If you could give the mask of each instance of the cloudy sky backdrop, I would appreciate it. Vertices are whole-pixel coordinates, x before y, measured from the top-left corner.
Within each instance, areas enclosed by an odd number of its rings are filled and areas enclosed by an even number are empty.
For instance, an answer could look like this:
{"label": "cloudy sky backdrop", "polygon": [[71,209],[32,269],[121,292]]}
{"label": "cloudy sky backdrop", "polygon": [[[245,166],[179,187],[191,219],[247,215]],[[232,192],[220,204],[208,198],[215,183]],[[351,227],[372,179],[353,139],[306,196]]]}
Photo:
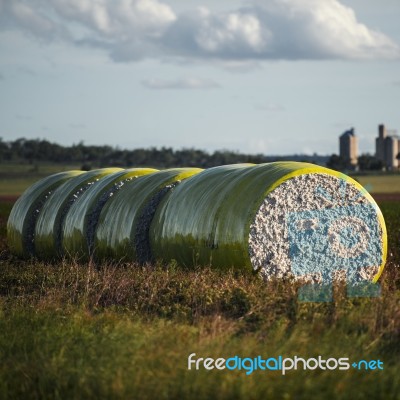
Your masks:
{"label": "cloudy sky backdrop", "polygon": [[269,154],[314,153],[328,154],[337,151],[337,135],[353,125],[359,137],[361,151],[372,151],[378,123],[385,123],[389,128],[400,129],[400,0],[257,0],[247,1],[225,0],[89,0],[0,0],[0,137],[8,141],[19,137],[44,138],[64,144],[78,143],[81,139],[88,144],[109,144],[127,148],[155,146],[190,147],[212,150],[223,148],[253,153],[264,152]]}

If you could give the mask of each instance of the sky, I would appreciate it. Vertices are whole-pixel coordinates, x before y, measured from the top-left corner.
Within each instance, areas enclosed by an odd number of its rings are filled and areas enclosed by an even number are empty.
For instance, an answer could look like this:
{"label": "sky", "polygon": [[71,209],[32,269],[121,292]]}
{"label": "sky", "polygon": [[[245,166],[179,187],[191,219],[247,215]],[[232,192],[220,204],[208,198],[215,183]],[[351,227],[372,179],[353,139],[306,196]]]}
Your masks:
{"label": "sky", "polygon": [[152,147],[197,148],[209,151],[224,149],[248,153],[283,154],[338,153],[338,135],[353,126],[359,139],[359,151],[373,153],[378,124],[383,123],[390,129],[400,129],[400,0],[184,0],[0,0],[0,137],[7,141],[22,137],[44,139],[67,145],[82,141],[86,144],[106,144],[123,148]]}

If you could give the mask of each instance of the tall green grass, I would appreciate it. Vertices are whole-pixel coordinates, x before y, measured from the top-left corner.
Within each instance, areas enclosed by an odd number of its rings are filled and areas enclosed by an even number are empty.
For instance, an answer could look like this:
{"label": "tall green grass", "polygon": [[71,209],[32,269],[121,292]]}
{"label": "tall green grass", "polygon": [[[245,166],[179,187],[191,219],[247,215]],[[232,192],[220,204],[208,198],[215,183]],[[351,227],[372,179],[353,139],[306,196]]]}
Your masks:
{"label": "tall green grass", "polygon": [[[1,269],[0,368],[0,394],[4,398],[256,398],[262,397],[303,399],[336,398],[396,398],[400,388],[398,365],[400,354],[398,344],[398,294],[394,291],[395,283],[384,281],[382,297],[375,299],[347,299],[342,287],[336,287],[336,300],[331,303],[298,303],[291,282],[268,284],[251,275],[236,275],[233,271],[223,274],[207,269],[194,271],[170,270],[161,267],[148,269],[133,265],[107,266],[96,270],[91,266],[65,262],[58,265],[16,262]],[[256,357],[298,356],[305,357],[349,357],[351,361],[362,359],[381,359],[384,363],[384,371],[290,371],[284,376],[277,372],[256,371],[247,376],[244,371],[187,371],[187,356],[194,352],[199,357]]]}
{"label": "tall green grass", "polygon": [[[302,303],[297,301],[296,284],[290,281],[264,282],[257,276],[233,271],[220,272],[205,268],[185,270],[173,265],[140,267],[134,264],[95,264],[63,260],[57,263],[45,263],[34,260],[18,260],[9,254],[4,240],[0,242],[0,398],[53,399],[111,398],[122,399],[212,399],[270,399],[399,399],[400,322],[399,303],[400,296],[399,251],[395,246],[400,227],[400,203],[384,203],[382,207],[391,237],[390,260],[381,278],[382,294],[379,298],[353,299],[347,297],[343,285],[335,285],[335,300],[330,303]],[[199,357],[271,357],[284,356],[317,357],[349,357],[351,361],[378,359],[384,362],[384,371],[360,371],[353,369],[346,371],[288,371],[284,377],[277,371],[255,371],[247,376],[245,371],[187,370],[187,358],[193,352]],[[1,236],[5,234],[4,225],[10,206],[2,205],[0,209]]]}

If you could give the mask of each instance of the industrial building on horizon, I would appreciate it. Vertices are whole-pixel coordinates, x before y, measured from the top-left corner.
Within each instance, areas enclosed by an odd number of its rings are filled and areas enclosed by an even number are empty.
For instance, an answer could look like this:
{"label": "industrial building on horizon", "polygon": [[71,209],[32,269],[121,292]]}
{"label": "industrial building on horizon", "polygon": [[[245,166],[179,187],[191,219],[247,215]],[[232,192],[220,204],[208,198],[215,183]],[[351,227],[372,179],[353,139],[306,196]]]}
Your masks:
{"label": "industrial building on horizon", "polygon": [[382,162],[384,167],[388,170],[398,169],[399,164],[399,160],[398,158],[400,150],[400,137],[398,136],[396,131],[387,131],[384,124],[380,124],[378,128],[378,136],[376,139],[376,151],[375,156],[378,160]]}
{"label": "industrial building on horizon", "polygon": [[339,137],[339,141],[340,155],[343,159],[345,163],[347,168],[354,169],[357,167],[358,161],[358,138],[356,137],[354,128],[352,128],[346,131]]}
{"label": "industrial building on horizon", "polygon": [[[382,168],[389,170],[393,170],[398,169],[400,162],[400,138],[395,130],[387,130],[384,124],[380,124],[378,127],[378,136],[375,141],[375,158],[382,163]],[[355,133],[355,129],[351,128],[339,136],[339,144],[340,156],[348,169],[357,169],[358,161],[358,139]]]}

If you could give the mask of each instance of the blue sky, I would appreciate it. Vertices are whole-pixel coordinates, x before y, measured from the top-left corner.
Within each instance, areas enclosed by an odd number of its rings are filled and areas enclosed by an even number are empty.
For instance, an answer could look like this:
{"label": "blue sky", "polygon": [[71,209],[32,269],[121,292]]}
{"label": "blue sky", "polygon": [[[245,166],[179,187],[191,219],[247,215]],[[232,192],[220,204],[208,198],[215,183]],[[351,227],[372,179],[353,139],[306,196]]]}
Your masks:
{"label": "blue sky", "polygon": [[43,138],[65,144],[77,143],[82,140],[87,144],[108,144],[127,148],[157,146],[194,147],[207,150],[228,149],[251,153],[284,154],[317,152],[325,155],[338,151],[338,135],[353,125],[359,138],[361,152],[372,152],[378,124],[385,123],[388,128],[400,130],[400,2],[396,0],[261,0],[248,1],[104,0],[0,0],[0,138],[10,140],[20,137]]}

